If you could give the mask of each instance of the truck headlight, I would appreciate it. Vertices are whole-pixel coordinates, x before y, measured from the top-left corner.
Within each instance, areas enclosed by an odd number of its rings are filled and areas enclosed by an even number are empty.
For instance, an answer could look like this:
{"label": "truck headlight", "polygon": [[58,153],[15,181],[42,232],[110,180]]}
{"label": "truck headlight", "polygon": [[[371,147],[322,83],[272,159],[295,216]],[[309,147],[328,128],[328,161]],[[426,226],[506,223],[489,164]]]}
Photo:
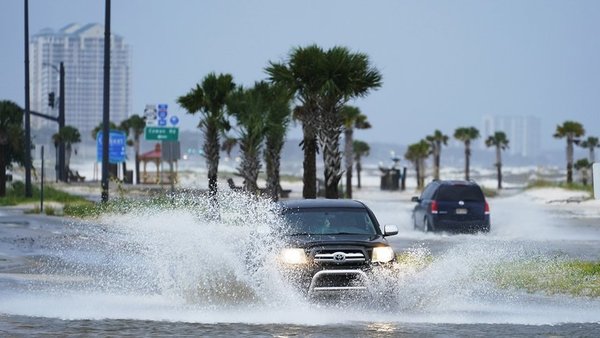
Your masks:
{"label": "truck headlight", "polygon": [[297,248],[287,248],[281,251],[281,259],[284,263],[294,265],[302,264],[306,264],[308,262],[306,254],[304,250],[305,249]]}
{"label": "truck headlight", "polygon": [[383,246],[385,247],[376,247],[373,249],[372,256],[372,262],[378,262],[382,263],[389,262],[393,260],[395,256],[394,252],[392,248],[388,246]]}

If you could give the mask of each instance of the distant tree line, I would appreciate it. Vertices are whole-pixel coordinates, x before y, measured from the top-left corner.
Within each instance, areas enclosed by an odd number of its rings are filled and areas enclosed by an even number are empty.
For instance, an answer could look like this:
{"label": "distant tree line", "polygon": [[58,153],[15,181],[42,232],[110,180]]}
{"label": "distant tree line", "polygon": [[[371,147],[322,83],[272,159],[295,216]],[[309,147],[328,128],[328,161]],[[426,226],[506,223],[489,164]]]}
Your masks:
{"label": "distant tree line", "polygon": [[[567,157],[567,164],[566,169],[567,173],[566,182],[570,184],[573,180],[573,169],[580,171],[583,185],[587,184],[588,178],[588,172],[591,166],[595,161],[595,149],[600,147],[598,137],[590,137],[584,140],[580,138],[585,135],[585,130],[579,122],[567,121],[557,126],[554,138],[565,138],[567,143],[566,153]],[[429,156],[433,156],[433,179],[440,179],[440,161],[442,146],[447,145],[449,137],[436,129],[433,134],[428,136],[416,143],[409,145],[405,154],[405,158],[412,163],[415,170],[418,189],[423,189],[426,172],[426,165],[425,161]],[[485,146],[495,148],[496,158],[494,165],[497,170],[497,189],[502,189],[502,161],[501,152],[509,148],[509,140],[504,131],[496,131],[485,140]],[[453,137],[464,144],[465,164],[464,173],[465,181],[470,179],[471,142],[481,137],[478,129],[474,127],[459,127],[454,132]],[[589,150],[589,157],[574,162],[574,148],[575,144]]]}

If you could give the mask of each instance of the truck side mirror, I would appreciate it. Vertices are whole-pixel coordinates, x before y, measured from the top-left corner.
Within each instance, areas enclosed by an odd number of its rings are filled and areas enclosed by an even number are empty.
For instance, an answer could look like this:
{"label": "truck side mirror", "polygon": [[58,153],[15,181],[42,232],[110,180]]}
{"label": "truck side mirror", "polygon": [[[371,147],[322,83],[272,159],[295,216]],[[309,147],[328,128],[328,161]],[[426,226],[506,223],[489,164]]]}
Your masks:
{"label": "truck side mirror", "polygon": [[390,236],[397,235],[398,233],[398,227],[395,225],[385,225],[384,228],[384,236]]}

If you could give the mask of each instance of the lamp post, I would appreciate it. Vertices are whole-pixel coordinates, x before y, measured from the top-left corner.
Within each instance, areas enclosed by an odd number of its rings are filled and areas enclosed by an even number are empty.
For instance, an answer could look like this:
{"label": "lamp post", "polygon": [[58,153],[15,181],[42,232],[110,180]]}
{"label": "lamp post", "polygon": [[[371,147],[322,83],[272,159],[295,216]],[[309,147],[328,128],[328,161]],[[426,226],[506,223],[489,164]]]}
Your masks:
{"label": "lamp post", "polygon": [[111,0],[105,0],[105,11],[104,54],[104,73],[103,96],[103,126],[102,130],[103,134],[102,169],[101,184],[101,198],[102,202],[108,202],[109,194],[109,182],[108,178],[109,174],[109,143],[110,103],[110,35],[111,27],[110,29]]}
{"label": "lamp post", "polygon": [[28,4],[28,0],[24,0],[24,50],[25,82],[25,138],[24,143],[25,159],[25,197],[32,197],[31,174],[31,147],[30,116],[30,104],[29,81],[29,25]]}
{"label": "lamp post", "polygon": [[[60,67],[58,68],[54,65],[48,63],[44,63],[41,65],[50,67],[59,73],[59,98],[58,131],[62,130],[65,126],[65,76],[64,63],[60,61]],[[60,142],[58,146],[58,175],[60,181],[66,182],[65,153],[65,147],[64,143]]]}

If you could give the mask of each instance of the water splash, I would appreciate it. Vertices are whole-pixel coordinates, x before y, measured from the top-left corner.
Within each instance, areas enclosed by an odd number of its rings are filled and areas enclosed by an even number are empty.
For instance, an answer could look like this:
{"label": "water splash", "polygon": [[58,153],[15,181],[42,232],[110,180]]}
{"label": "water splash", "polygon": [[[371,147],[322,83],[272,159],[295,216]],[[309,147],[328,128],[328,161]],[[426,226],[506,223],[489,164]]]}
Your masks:
{"label": "water splash", "polygon": [[50,275],[65,275],[72,278],[59,283],[55,281],[31,282],[22,290],[16,286],[1,292],[0,313],[80,319],[117,318],[201,322],[205,323],[224,322],[326,324],[354,321],[450,323],[508,323],[541,324],[574,321],[599,321],[598,300],[536,294],[499,287],[494,276],[504,266],[533,259],[540,256],[538,252],[524,244],[507,241],[490,240],[480,236],[457,236],[455,245],[442,254],[433,256],[425,246],[416,246],[408,249],[390,269],[377,269],[372,278],[374,288],[370,299],[345,302],[316,303],[308,301],[303,293],[293,288],[279,272],[275,259],[282,241],[275,230],[282,225],[274,210],[278,207],[270,201],[235,192],[219,193],[216,204],[206,197],[184,194],[156,203],[131,203],[120,208],[120,213],[106,214],[93,224],[73,225],[78,231],[56,245],[53,256],[45,262],[41,272]]}

